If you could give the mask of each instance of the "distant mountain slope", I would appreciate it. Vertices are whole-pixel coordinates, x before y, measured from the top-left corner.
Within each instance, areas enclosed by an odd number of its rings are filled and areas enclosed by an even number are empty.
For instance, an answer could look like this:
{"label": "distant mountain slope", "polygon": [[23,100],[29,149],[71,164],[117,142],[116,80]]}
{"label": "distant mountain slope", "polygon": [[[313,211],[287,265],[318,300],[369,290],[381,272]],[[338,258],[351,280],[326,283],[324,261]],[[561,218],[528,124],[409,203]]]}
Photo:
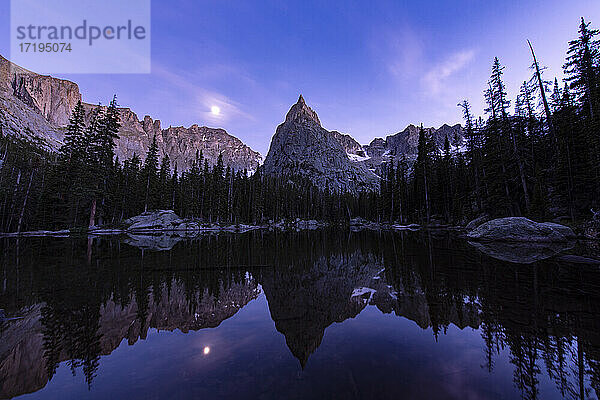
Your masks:
{"label": "distant mountain slope", "polygon": [[[30,138],[41,138],[50,149],[58,149],[64,136],[64,128],[67,124],[72,110],[76,104],[82,97],[77,84],[69,81],[40,75],[17,66],[0,56],[0,119],[5,133]],[[156,136],[160,155],[168,155],[174,167],[176,163],[180,172],[189,168],[196,156],[197,152],[201,151],[210,164],[215,164],[219,154],[223,154],[224,163],[238,170],[244,169],[255,170],[262,161],[262,156],[224,130],[193,125],[189,128],[173,127],[162,129],[159,121],[146,115],[142,121],[130,108],[120,108],[121,126],[117,142],[116,153],[121,160],[129,158],[135,153],[143,159],[154,136]],[[89,115],[94,106],[90,104],[84,104]]]}
{"label": "distant mountain slope", "polygon": [[[420,128],[411,124],[402,131],[386,137],[385,139],[379,138],[374,139],[369,145],[364,146],[367,156],[370,157],[367,163],[372,169],[378,167],[383,163],[390,161],[396,162],[404,155],[408,161],[414,160],[417,154],[418,140]],[[460,124],[452,126],[445,124],[438,129],[432,128],[424,128],[425,132],[432,138],[439,150],[443,149],[446,136],[448,139],[452,151],[463,151],[465,143],[463,130]]]}

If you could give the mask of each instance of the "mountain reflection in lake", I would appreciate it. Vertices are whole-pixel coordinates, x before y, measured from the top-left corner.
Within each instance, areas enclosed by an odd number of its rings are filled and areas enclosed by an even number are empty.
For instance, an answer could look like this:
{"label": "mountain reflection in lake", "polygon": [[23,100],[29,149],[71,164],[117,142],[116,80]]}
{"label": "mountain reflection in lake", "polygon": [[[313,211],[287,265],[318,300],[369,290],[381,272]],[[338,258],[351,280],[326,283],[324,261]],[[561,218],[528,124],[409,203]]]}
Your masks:
{"label": "mountain reflection in lake", "polygon": [[59,238],[27,239],[2,239],[0,308],[5,311],[0,324],[0,399],[29,394],[28,398],[58,399],[105,398],[149,399],[168,398],[369,398],[527,398],[597,398],[600,388],[600,268],[566,263],[551,258],[526,265],[506,263],[485,256],[452,234],[347,232],[324,231],[289,233],[256,231],[244,234],[222,234],[160,245],[165,251],[144,250],[133,245],[141,241],[147,249],[152,240],[105,238],[92,240]]}

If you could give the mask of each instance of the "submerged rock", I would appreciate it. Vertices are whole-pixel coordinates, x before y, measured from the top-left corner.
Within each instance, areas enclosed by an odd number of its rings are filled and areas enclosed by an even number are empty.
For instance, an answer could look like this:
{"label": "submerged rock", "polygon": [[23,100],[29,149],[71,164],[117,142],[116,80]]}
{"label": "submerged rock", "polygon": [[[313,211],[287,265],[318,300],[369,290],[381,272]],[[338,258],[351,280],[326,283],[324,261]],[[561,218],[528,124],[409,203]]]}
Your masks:
{"label": "submerged rock", "polygon": [[185,237],[177,235],[162,234],[160,235],[142,235],[129,234],[122,241],[127,244],[143,250],[162,251],[171,250],[178,242],[183,241]]}
{"label": "submerged rock", "polygon": [[364,229],[375,230],[380,230],[382,227],[380,223],[375,222],[371,221],[358,217],[350,220],[349,224],[351,231],[359,231]]}
{"label": "submerged rock", "polygon": [[570,228],[559,224],[547,222],[543,223],[535,222],[523,217],[506,217],[492,220],[482,224],[466,235],[471,240],[514,242],[566,242],[576,237]]}
{"label": "submerged rock", "polygon": [[390,227],[395,230],[408,230],[413,231],[421,229],[421,226],[417,224],[402,225],[400,224],[392,224]]}
{"label": "submerged rock", "polygon": [[572,248],[574,244],[567,242],[476,242],[468,241],[469,244],[488,256],[503,261],[521,264],[529,264],[552,257],[564,251]]}

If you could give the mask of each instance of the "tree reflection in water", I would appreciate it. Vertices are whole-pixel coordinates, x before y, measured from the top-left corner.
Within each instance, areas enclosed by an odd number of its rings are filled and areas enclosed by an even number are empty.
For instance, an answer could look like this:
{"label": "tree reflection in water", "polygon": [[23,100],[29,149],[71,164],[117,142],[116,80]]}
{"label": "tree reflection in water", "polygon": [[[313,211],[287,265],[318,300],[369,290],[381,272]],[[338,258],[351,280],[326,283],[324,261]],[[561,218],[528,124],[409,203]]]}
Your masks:
{"label": "tree reflection in water", "polygon": [[110,354],[126,338],[131,345],[146,337],[149,329],[191,331],[217,326],[264,291],[275,328],[285,336],[287,346],[303,368],[321,343],[325,330],[332,324],[357,316],[368,305],[413,321],[423,329],[431,328],[435,338],[445,334],[450,325],[479,329],[482,339],[481,365],[493,374],[497,358],[503,349],[509,349],[515,385],[525,399],[539,398],[540,377],[544,374],[552,380],[561,396],[569,398],[595,398],[600,390],[600,272],[597,268],[565,263],[552,258],[527,265],[504,263],[481,254],[451,233],[407,233],[339,232],[327,231],[291,233],[265,232],[214,235],[178,242],[170,251],[141,250],[116,238],[93,239],[90,255],[87,239],[2,239],[1,265],[4,282],[0,296],[6,315],[23,318],[4,322],[0,334],[0,398],[7,398],[41,389],[53,377],[61,363],[66,362],[74,374],[80,369],[88,385],[92,385],[101,361],[100,356]]}

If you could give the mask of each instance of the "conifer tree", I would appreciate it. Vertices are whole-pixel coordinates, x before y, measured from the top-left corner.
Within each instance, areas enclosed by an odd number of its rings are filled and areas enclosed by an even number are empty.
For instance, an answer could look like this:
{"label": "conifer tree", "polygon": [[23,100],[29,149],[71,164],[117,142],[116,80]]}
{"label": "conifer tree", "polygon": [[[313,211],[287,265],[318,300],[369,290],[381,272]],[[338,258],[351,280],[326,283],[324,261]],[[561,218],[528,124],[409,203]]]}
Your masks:
{"label": "conifer tree", "polygon": [[590,29],[590,22],[586,22],[582,16],[579,28],[579,37],[569,42],[566,61],[563,67],[566,78],[575,96],[575,100],[581,102],[584,111],[593,119],[599,112],[598,108],[600,99],[598,94],[600,74],[599,70],[600,62],[600,41],[596,38],[600,32],[596,29]]}
{"label": "conifer tree", "polygon": [[145,180],[145,195],[144,210],[145,212],[156,207],[156,203],[158,191],[158,147],[155,135],[147,153],[143,168],[143,176]]}
{"label": "conifer tree", "polygon": [[70,161],[72,157],[80,161],[84,148],[84,139],[83,139],[85,128],[85,111],[81,101],[78,101],[69,120],[69,123],[66,129],[64,141],[59,151],[65,162]]}
{"label": "conifer tree", "polygon": [[542,103],[549,131],[553,141],[557,140],[556,139],[556,135],[552,119],[549,105],[546,96],[546,85],[550,83],[545,81],[542,78],[542,68],[540,68],[539,64],[535,55],[531,42],[528,39],[527,42],[530,48],[533,60],[532,68],[534,71],[534,75],[532,78],[532,82],[534,79],[537,83],[538,92],[540,96]]}
{"label": "conifer tree", "polygon": [[171,203],[172,194],[172,190],[171,186],[172,182],[171,178],[170,161],[168,155],[164,155],[162,159],[159,172],[159,207],[162,209],[167,209]]}
{"label": "conifer tree", "polygon": [[597,29],[590,29],[590,23],[582,18],[579,28],[579,37],[569,42],[566,62],[563,66],[567,81],[570,85],[571,92],[576,102],[580,104],[580,108],[584,118],[582,132],[584,136],[580,139],[589,144],[587,151],[589,167],[592,172],[590,184],[594,198],[600,197],[600,76],[600,42],[597,38],[600,33]]}
{"label": "conifer tree", "polygon": [[99,114],[95,117],[94,126],[90,128],[89,148],[88,153],[93,157],[90,161],[90,167],[94,170],[94,174],[91,178],[96,187],[97,192],[93,196],[90,208],[90,215],[89,226],[95,225],[97,204],[99,200],[100,206],[100,221],[103,222],[107,210],[115,200],[116,196],[111,190],[113,182],[115,178],[115,167],[114,162],[115,154],[114,150],[116,145],[114,140],[118,139],[118,133],[120,126],[120,118],[117,106],[116,96],[115,95],[104,113],[98,111]]}
{"label": "conifer tree", "polygon": [[417,157],[414,167],[414,195],[416,201],[424,206],[425,210],[425,221],[430,222],[431,213],[430,196],[430,187],[432,176],[432,157],[435,150],[435,146],[423,128],[421,123],[418,142]]}

